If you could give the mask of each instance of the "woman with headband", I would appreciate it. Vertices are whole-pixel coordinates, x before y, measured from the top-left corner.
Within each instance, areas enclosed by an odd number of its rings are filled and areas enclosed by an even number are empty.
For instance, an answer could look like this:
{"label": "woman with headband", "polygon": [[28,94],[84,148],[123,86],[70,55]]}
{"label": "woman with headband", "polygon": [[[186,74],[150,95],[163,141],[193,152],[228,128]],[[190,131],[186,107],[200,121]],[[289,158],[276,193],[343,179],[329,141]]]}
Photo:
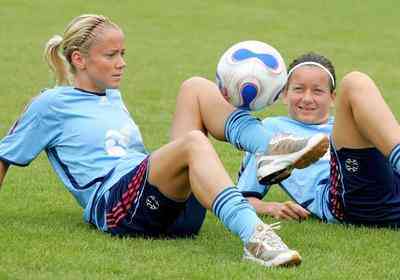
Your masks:
{"label": "woman with headband", "polygon": [[[259,171],[269,164],[264,158],[259,160],[256,155],[248,154],[244,157],[239,175],[239,188],[259,213],[283,219],[305,219],[311,214],[328,223],[342,223],[360,225],[394,227],[400,227],[400,127],[375,84],[367,75],[359,72],[353,72],[346,75],[341,82],[340,93],[337,99],[335,119],[330,112],[336,98],[335,88],[336,84],[335,70],[332,64],[326,57],[313,53],[307,53],[294,60],[289,67],[287,85],[282,93],[283,101],[288,107],[288,116],[267,118],[262,122],[268,131],[273,134],[268,150],[271,155],[290,152],[301,140],[296,137],[307,137],[320,132],[330,135],[330,151],[317,162],[302,170],[288,168],[276,177],[258,182]],[[261,201],[273,183],[278,183],[294,201],[282,203]]]}

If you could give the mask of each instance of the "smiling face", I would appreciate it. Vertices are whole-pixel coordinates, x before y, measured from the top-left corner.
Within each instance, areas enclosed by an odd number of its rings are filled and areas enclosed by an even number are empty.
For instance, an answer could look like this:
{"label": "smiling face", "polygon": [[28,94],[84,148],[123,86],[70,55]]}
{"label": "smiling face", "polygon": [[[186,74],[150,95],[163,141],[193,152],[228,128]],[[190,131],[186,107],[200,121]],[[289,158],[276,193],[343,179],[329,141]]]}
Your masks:
{"label": "smiling face", "polygon": [[120,84],[126,64],[123,58],[125,52],[124,39],[124,35],[120,29],[111,27],[106,27],[97,35],[87,54],[77,51],[71,55],[76,70],[75,79],[75,86],[82,89],[95,92],[103,92],[109,88],[118,88]]}
{"label": "smiling face", "polygon": [[333,105],[335,97],[335,92],[331,90],[331,84],[329,75],[321,67],[310,65],[304,65],[294,70],[290,76],[286,87],[283,93],[283,101],[288,107],[289,116],[296,120],[309,124],[320,124],[325,122],[328,120],[330,113],[330,109]]}

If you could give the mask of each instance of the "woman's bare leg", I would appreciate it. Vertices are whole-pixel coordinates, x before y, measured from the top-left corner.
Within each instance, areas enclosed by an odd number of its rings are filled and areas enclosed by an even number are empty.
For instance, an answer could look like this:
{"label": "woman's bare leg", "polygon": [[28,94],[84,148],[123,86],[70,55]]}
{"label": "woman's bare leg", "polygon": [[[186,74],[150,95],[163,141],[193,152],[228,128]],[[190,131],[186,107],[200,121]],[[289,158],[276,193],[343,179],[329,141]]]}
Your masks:
{"label": "woman's bare leg", "polygon": [[164,146],[158,150],[152,153],[149,176],[149,182],[157,187],[163,194],[172,199],[180,201],[187,199],[191,191],[192,191],[203,206],[209,209],[217,194],[227,187],[233,186],[233,182],[225,170],[222,163],[207,137],[201,132],[197,130],[193,130],[182,137]]}
{"label": "woman's bare leg", "polygon": [[199,130],[206,134],[210,133],[215,138],[219,140],[225,140],[224,132],[225,122],[229,116],[235,109],[232,105],[225,101],[219,91],[218,87],[212,82],[206,79],[199,77],[195,77],[185,81],[182,85],[176,101],[176,108],[171,129],[171,139],[174,140],[192,130]]}
{"label": "woman's bare leg", "polygon": [[400,143],[400,127],[389,107],[385,102],[379,90],[370,77],[365,74],[358,72],[351,72],[344,77],[341,84],[340,93],[337,99],[335,123],[333,131],[333,139],[338,150],[342,147],[353,148],[360,148],[375,147],[387,156],[396,144]]}

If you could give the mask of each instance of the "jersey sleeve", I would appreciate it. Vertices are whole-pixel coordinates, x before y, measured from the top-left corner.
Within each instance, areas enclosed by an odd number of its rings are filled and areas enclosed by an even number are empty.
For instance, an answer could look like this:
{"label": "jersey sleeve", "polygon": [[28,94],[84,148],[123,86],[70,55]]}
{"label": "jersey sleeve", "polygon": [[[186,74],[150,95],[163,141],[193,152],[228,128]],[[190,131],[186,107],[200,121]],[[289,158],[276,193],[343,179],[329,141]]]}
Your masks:
{"label": "jersey sleeve", "polygon": [[54,116],[54,114],[50,114],[50,106],[48,98],[38,95],[25,109],[25,110],[4,138],[0,140],[0,160],[1,160],[9,164],[24,166],[28,165],[32,160],[36,158],[41,151],[51,144],[59,130],[59,126],[57,124],[57,120]]}

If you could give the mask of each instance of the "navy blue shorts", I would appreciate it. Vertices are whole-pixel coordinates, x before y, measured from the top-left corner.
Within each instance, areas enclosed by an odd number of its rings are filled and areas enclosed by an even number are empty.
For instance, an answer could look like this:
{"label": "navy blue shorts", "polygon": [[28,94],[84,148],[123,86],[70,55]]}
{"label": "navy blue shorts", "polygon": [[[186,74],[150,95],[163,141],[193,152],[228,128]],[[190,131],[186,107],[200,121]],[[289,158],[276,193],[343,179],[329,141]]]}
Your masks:
{"label": "navy blue shorts", "polygon": [[337,150],[331,140],[331,149],[329,203],[329,207],[331,211],[337,219],[343,222],[358,225],[393,227],[400,227],[400,176],[393,171],[390,164],[383,154],[375,148],[354,149],[344,148]]}
{"label": "navy blue shorts", "polygon": [[124,176],[111,188],[106,205],[106,219],[108,230],[112,235],[125,236],[172,237],[181,237],[192,236],[197,234],[203,222],[206,211],[198,202],[193,195],[185,202],[177,202],[166,197],[154,186],[147,182],[148,157],[141,164]]}

